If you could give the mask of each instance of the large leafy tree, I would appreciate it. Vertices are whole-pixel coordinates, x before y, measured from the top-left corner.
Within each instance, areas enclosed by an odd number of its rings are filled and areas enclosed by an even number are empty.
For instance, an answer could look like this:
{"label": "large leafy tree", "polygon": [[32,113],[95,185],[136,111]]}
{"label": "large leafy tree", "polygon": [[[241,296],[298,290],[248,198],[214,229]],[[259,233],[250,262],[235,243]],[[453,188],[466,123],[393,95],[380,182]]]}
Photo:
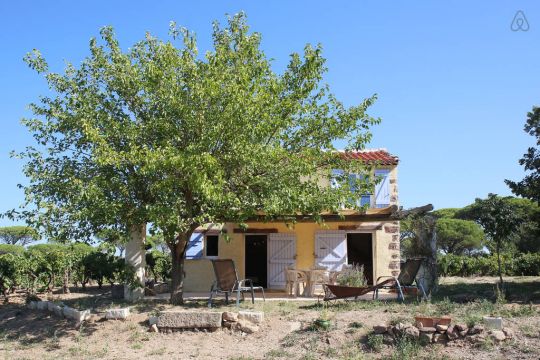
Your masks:
{"label": "large leafy tree", "polygon": [[532,111],[527,114],[527,118],[524,130],[530,135],[536,137],[536,147],[529,147],[527,151],[519,161],[520,165],[524,166],[526,172],[530,172],[520,181],[516,182],[509,180],[505,180],[506,183],[515,194],[535,201],[540,205],[540,152],[537,147],[540,145],[540,107],[533,107]]}
{"label": "large leafy tree", "polygon": [[484,234],[482,229],[479,225],[472,221],[466,220],[447,218],[439,218],[436,225],[437,237],[437,246],[446,253],[457,254],[462,254],[477,250],[482,248],[484,238]]}
{"label": "large leafy tree", "polygon": [[[370,138],[369,127],[379,121],[365,113],[375,99],[374,95],[356,106],[346,107],[331,94],[328,87],[321,83],[325,69],[320,47],[305,46],[303,55],[292,54],[288,66],[280,75],[272,70],[271,62],[260,48],[261,34],[249,32],[243,13],[229,18],[226,28],[214,23],[212,50],[199,57],[194,34],[173,25],[171,29],[173,40],[181,38],[183,46],[177,47],[174,41],[161,41],[149,35],[126,52],[122,51],[110,27],[102,29],[103,46],[92,40],[90,45],[91,55],[79,68],[69,65],[64,74],[49,73],[45,62],[38,52],[28,59],[31,66],[44,74],[58,96],[43,99],[41,105],[33,105],[37,118],[26,122],[40,145],[22,154],[30,160],[25,168],[31,182],[26,191],[28,200],[37,205],[38,211],[27,214],[46,230],[54,232],[57,228],[72,236],[84,237],[100,228],[121,224],[127,227],[148,222],[160,230],[171,251],[172,263],[172,303],[182,303],[183,263],[188,240],[197,227],[207,223],[243,222],[254,217],[292,221],[299,212],[320,222],[322,210],[337,210],[341,203],[354,208],[362,191],[352,192],[352,188],[369,189],[372,185],[358,177],[358,184],[350,184],[348,174],[365,171],[361,162],[347,160],[335,152],[335,140],[343,140],[348,149],[361,149]],[[329,187],[320,182],[321,177],[329,177],[335,168],[345,170],[336,180],[343,186]]]}
{"label": "large leafy tree", "polygon": [[477,198],[474,203],[460,210],[456,215],[458,217],[475,221],[482,227],[488,239],[490,245],[490,249],[497,255],[498,270],[501,286],[503,282],[501,267],[501,253],[511,242],[513,235],[517,230],[521,221],[519,217],[516,213],[516,207],[511,204],[506,198],[490,193],[486,199],[481,199]]}
{"label": "large leafy tree", "polygon": [[23,246],[28,244],[39,239],[38,233],[32,228],[25,226],[11,226],[7,227],[0,227],[0,241],[6,244],[15,245],[21,245]]}

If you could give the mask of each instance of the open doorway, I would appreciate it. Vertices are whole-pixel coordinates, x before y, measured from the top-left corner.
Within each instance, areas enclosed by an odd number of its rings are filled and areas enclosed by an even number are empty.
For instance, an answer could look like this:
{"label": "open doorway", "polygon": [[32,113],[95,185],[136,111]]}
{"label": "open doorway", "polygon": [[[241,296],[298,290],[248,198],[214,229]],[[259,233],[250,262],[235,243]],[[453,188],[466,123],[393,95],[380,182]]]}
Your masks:
{"label": "open doorway", "polygon": [[372,234],[368,233],[347,233],[347,258],[348,264],[355,265],[364,265],[364,274],[369,284],[373,284],[373,267],[372,244]]}
{"label": "open doorway", "polygon": [[254,286],[261,286],[267,289],[267,235],[245,235],[245,278],[252,280]]}

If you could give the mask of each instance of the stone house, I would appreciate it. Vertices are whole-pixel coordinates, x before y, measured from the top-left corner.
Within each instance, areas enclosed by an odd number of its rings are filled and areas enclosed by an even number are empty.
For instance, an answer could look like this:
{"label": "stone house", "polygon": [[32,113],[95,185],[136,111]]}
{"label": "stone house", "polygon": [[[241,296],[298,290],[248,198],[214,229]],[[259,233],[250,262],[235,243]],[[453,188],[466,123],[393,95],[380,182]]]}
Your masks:
{"label": "stone house", "polygon": [[[185,265],[185,276],[184,289],[188,292],[208,292],[214,279],[213,269],[210,260],[214,258],[229,258],[234,260],[240,278],[252,278],[256,284],[272,289],[283,289],[285,285],[285,270],[289,265],[304,270],[316,265],[339,271],[344,264],[363,264],[367,279],[371,282],[379,276],[398,275],[400,266],[399,223],[393,216],[398,208],[398,199],[397,168],[399,159],[384,148],[343,153],[349,157],[362,160],[374,168],[373,175],[381,178],[373,194],[363,194],[360,205],[368,204],[368,209],[364,211],[342,209],[339,214],[323,213],[324,224],[320,225],[311,220],[299,219],[293,227],[277,222],[248,222],[248,229],[244,230],[234,223],[227,223],[220,226],[212,225],[197,230],[192,237],[188,247]],[[229,234],[229,242],[219,235],[222,229]]]}

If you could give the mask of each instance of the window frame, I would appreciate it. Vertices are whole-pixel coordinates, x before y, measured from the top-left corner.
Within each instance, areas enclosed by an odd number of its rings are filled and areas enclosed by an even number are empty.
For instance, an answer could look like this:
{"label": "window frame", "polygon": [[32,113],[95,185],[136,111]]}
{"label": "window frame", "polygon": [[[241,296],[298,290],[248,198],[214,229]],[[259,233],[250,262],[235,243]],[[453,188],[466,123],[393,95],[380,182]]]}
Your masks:
{"label": "window frame", "polygon": [[[206,234],[204,235],[203,250],[203,258],[210,259],[218,259],[219,255],[219,234],[215,233],[209,233],[211,234]],[[207,255],[208,246],[207,245],[207,241],[209,236],[215,236],[217,239],[217,255]]]}

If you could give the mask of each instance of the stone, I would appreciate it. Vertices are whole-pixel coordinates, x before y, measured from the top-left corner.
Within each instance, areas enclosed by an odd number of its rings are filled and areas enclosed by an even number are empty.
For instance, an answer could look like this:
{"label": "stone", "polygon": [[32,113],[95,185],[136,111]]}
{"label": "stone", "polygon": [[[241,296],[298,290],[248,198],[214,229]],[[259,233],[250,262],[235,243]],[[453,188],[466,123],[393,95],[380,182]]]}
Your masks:
{"label": "stone", "polygon": [[432,333],[422,332],[421,332],[419,336],[419,340],[420,344],[425,345],[426,345],[432,342],[433,335]]}
{"label": "stone", "polygon": [[508,328],[503,328],[503,330],[502,330],[506,337],[507,338],[509,339],[514,338],[514,331],[512,329]]}
{"label": "stone", "polygon": [[178,329],[189,328],[195,329],[200,328],[220,328],[222,324],[222,312],[200,311],[162,311],[158,317],[157,324],[158,328],[180,328]]}
{"label": "stone", "polygon": [[383,324],[373,325],[373,332],[376,334],[383,334],[387,332],[387,326]]}
{"label": "stone", "polygon": [[56,305],[55,303],[50,301],[50,302],[47,303],[47,310],[51,312],[53,312],[54,305],[55,307]]}
{"label": "stone", "polygon": [[468,329],[464,329],[466,330],[460,331],[458,332],[460,337],[465,337],[468,333]]}
{"label": "stone", "polygon": [[63,315],[67,318],[74,320],[78,323],[80,323],[86,320],[90,315],[90,311],[88,310],[79,311],[75,309],[65,306],[63,308]]}
{"label": "stone", "polygon": [[487,328],[491,329],[502,330],[503,326],[502,318],[500,317],[496,317],[484,316],[483,319],[484,324]]}
{"label": "stone", "polygon": [[37,301],[30,301],[28,304],[28,308],[34,310],[38,309],[37,308]]}
{"label": "stone", "polygon": [[383,334],[383,343],[386,345],[392,345],[396,342],[395,341],[394,337],[388,334]]}
{"label": "stone", "polygon": [[148,320],[150,326],[151,326],[158,323],[158,317],[156,316],[150,316]]}
{"label": "stone", "polygon": [[420,335],[420,333],[419,329],[413,326],[410,327],[405,329],[403,334],[411,339],[418,339]]}
{"label": "stone", "polygon": [[289,325],[289,330],[290,332],[297,331],[301,329],[301,322],[296,321],[294,322],[290,322]]}
{"label": "stone", "polygon": [[456,324],[455,327],[455,329],[459,332],[466,330],[468,330],[468,326],[465,324]]}
{"label": "stone", "polygon": [[150,327],[149,331],[151,332],[158,333],[159,331],[159,330],[156,324],[152,324]]}
{"label": "stone", "polygon": [[480,344],[484,342],[485,342],[485,336],[482,334],[476,334],[471,336],[470,336],[466,339],[472,344]]}
{"label": "stone", "polygon": [[469,329],[468,334],[470,335],[474,335],[482,333],[484,331],[484,327],[480,325],[474,325],[473,327]]}
{"label": "stone", "polygon": [[437,332],[442,333],[446,332],[448,329],[448,325],[441,325],[437,324],[436,327]]}
{"label": "stone", "polygon": [[231,312],[226,311],[225,313],[224,311],[222,315],[223,321],[235,322],[238,321],[238,314],[233,312]]}
{"label": "stone", "polygon": [[39,310],[48,310],[48,301],[38,301],[36,305],[36,309]]}
{"label": "stone", "polygon": [[245,320],[250,322],[254,324],[260,324],[263,322],[264,318],[264,314],[263,312],[255,311],[240,311],[238,314],[238,320]]}
{"label": "stone", "polygon": [[244,319],[240,320],[239,319],[238,326],[239,324],[238,329],[247,334],[251,334],[258,331],[259,330],[259,326],[249,321],[243,320]]}
{"label": "stone", "polygon": [[63,311],[63,307],[58,305],[55,305],[53,308],[53,313],[57,316],[63,318],[64,316]]}
{"label": "stone", "polygon": [[432,327],[423,327],[418,330],[422,333],[428,333],[432,334],[436,332],[436,328]]}
{"label": "stone", "polygon": [[496,342],[498,343],[503,341],[506,340],[506,336],[502,330],[491,330],[489,334],[490,338]]}
{"label": "stone", "polygon": [[454,325],[449,325],[447,330],[446,334],[449,340],[454,340],[458,338],[458,335],[457,330]]}
{"label": "stone", "polygon": [[130,314],[130,312],[129,308],[122,308],[120,309],[110,309],[106,310],[106,319],[112,319],[117,320],[115,319],[120,319],[124,320],[128,318]]}
{"label": "stone", "polygon": [[436,334],[433,334],[432,342],[435,343],[443,343],[445,342],[447,338],[445,334],[438,333],[434,333]]}

